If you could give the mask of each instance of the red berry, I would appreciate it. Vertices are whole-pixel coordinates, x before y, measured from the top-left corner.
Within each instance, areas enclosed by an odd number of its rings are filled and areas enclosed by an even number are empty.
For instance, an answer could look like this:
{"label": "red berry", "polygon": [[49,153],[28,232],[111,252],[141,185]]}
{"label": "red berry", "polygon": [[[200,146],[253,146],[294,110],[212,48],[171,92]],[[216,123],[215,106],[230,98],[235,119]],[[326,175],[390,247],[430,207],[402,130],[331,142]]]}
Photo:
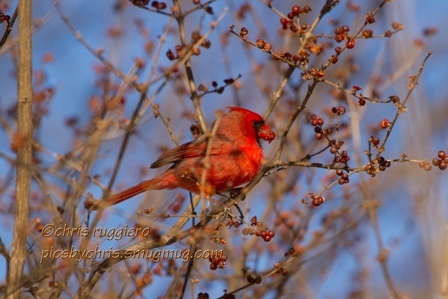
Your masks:
{"label": "red berry", "polygon": [[157,7],[158,10],[162,10],[166,9],[167,5],[167,4],[163,2],[159,2],[157,6]]}
{"label": "red berry", "polygon": [[319,125],[323,125],[324,123],[324,121],[320,116],[317,120],[317,124]]}
{"label": "red berry", "polygon": [[301,11],[299,6],[293,6],[292,9],[292,13],[297,16]]}
{"label": "red berry", "polygon": [[375,19],[373,15],[369,14],[365,17],[367,23],[371,24],[375,22]]}
{"label": "red berry", "polygon": [[317,197],[314,197],[312,200],[312,204],[315,206],[319,206],[325,202],[325,199],[321,196]]}
{"label": "red berry", "polygon": [[440,162],[440,164],[438,166],[440,170],[445,170],[446,169],[448,164],[443,161],[444,162]]}
{"label": "red berry", "polygon": [[447,156],[446,155],[445,151],[439,151],[438,153],[438,157],[442,159],[443,159]]}
{"label": "red berry", "polygon": [[348,42],[347,40],[346,46],[349,50],[350,49],[354,48],[355,44],[353,40],[349,40]]}
{"label": "red berry", "polygon": [[439,159],[435,158],[432,159],[432,163],[434,166],[438,166],[439,165],[441,161]]}

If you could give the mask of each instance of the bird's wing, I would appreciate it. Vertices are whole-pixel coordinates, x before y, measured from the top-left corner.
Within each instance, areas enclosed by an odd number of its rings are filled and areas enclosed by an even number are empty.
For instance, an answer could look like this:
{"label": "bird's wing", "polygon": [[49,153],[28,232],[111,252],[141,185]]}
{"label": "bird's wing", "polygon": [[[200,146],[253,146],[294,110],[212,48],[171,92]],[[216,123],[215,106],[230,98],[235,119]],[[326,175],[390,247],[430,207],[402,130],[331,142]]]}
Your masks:
{"label": "bird's wing", "polygon": [[[182,160],[189,158],[204,157],[206,152],[207,147],[207,143],[206,139],[202,136],[194,141],[186,143],[174,148],[169,150],[161,155],[150,167],[153,168],[158,168],[165,165],[175,163]],[[216,154],[216,150],[212,149],[211,155]]]}

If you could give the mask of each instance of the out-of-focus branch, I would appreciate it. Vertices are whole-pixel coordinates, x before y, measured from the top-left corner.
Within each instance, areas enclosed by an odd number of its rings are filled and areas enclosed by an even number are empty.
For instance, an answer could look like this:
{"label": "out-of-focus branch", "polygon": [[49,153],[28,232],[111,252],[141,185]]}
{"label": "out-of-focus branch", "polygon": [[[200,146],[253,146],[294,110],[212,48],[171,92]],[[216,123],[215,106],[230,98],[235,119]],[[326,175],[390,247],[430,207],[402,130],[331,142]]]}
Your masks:
{"label": "out-of-focus branch", "polygon": [[17,154],[16,206],[15,211],[14,235],[8,268],[8,278],[6,297],[14,299],[22,298],[20,290],[25,260],[27,254],[26,241],[28,228],[29,206],[31,171],[30,167],[32,156],[31,146],[32,128],[32,42],[31,38],[32,32],[32,4],[30,0],[20,0],[18,5],[19,23],[18,33],[19,37],[18,83],[18,133],[21,139]]}
{"label": "out-of-focus branch", "polygon": [[408,86],[409,90],[403,102],[404,103],[399,103],[395,116],[387,130],[387,131],[386,135],[379,148],[376,158],[378,158],[384,150],[384,147],[388,139],[397,120],[399,116],[402,112],[403,108],[410,97],[414,89],[418,83],[418,80],[420,77],[424,68],[424,66],[427,60],[433,52],[429,50],[424,60],[420,66],[419,71],[417,75],[412,77]]}

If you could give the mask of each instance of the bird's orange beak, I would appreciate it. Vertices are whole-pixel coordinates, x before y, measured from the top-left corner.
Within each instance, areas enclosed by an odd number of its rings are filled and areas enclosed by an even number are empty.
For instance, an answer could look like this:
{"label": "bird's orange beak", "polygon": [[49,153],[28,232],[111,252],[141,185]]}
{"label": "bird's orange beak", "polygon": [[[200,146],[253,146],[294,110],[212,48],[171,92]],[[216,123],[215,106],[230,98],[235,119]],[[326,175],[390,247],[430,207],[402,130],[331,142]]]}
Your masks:
{"label": "bird's orange beak", "polygon": [[265,124],[262,126],[261,126],[258,132],[258,137],[270,143],[276,138],[276,134]]}

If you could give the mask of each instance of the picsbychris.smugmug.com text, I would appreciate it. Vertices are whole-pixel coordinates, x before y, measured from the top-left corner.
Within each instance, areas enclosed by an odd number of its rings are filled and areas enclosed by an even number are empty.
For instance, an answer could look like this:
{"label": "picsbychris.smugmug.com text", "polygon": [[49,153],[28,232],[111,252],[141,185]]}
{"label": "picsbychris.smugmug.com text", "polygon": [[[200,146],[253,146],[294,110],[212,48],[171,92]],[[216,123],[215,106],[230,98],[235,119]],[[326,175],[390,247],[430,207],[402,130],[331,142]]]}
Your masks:
{"label": "picsbychris.smugmug.com text", "polygon": [[[192,252],[188,249],[183,250],[169,249],[115,249],[111,246],[107,248],[97,246],[87,249],[78,249],[73,246],[63,249],[52,246],[42,250],[41,255],[40,262],[49,259],[72,259],[79,262],[85,259],[104,259],[108,258],[117,259],[128,259],[132,258],[141,259],[148,259],[157,262],[163,259],[179,259],[186,263],[192,259],[206,259],[220,257],[224,254],[223,250],[197,250]],[[41,234],[44,237],[86,237],[88,236],[104,238],[108,240],[120,240],[126,237],[134,237],[138,236],[147,237],[150,233],[150,228],[129,228],[127,224],[121,228],[87,228],[80,225],[76,227],[72,227],[65,225],[57,227],[53,224],[48,224],[42,227]]]}

